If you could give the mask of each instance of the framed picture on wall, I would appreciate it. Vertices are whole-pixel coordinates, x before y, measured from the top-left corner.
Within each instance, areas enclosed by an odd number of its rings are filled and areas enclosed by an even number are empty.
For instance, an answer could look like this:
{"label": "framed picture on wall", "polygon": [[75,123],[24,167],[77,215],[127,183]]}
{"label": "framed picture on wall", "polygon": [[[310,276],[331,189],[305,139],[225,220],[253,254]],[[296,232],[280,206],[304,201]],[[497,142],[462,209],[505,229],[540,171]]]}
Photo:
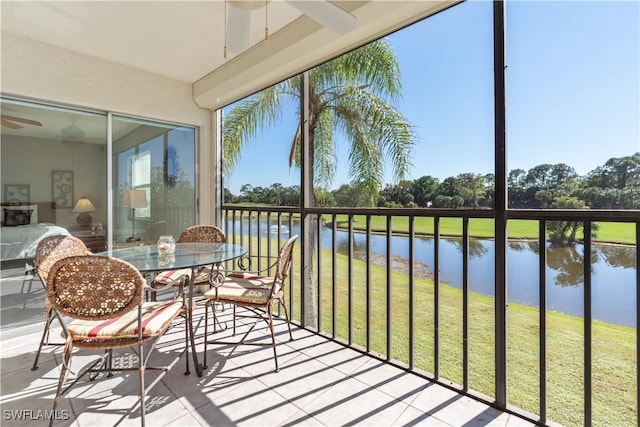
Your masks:
{"label": "framed picture on wall", "polygon": [[74,180],[73,171],[52,170],[52,176],[51,180],[52,188],[52,207],[55,209],[73,208],[74,198]]}
{"label": "framed picture on wall", "polygon": [[4,187],[4,201],[8,203],[13,203],[28,204],[30,201],[30,184],[6,184]]}

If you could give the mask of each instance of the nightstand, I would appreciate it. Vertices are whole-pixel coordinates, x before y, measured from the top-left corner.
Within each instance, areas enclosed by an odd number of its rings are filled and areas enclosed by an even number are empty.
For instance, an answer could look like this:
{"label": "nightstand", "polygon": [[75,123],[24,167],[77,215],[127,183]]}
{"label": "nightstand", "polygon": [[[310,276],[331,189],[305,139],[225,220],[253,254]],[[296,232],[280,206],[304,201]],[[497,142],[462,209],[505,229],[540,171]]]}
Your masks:
{"label": "nightstand", "polygon": [[83,242],[92,253],[100,252],[106,250],[106,237],[104,233],[94,233],[89,230],[83,230],[81,231],[71,231],[71,234],[76,237],[83,241]]}

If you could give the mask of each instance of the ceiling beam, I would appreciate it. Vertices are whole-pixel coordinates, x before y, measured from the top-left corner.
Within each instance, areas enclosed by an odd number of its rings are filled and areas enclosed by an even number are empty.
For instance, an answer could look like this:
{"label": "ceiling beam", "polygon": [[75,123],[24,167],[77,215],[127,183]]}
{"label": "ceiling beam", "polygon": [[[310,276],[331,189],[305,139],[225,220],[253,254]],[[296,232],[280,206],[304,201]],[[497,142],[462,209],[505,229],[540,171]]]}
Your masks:
{"label": "ceiling beam", "polygon": [[376,1],[348,1],[335,3],[358,18],[356,29],[345,35],[338,35],[304,15],[271,36],[268,42],[263,42],[234,58],[221,67],[194,83],[193,88],[194,100],[200,107],[215,110],[243,98],[280,81],[284,78],[294,75],[383,36],[434,14],[455,4],[460,1]]}

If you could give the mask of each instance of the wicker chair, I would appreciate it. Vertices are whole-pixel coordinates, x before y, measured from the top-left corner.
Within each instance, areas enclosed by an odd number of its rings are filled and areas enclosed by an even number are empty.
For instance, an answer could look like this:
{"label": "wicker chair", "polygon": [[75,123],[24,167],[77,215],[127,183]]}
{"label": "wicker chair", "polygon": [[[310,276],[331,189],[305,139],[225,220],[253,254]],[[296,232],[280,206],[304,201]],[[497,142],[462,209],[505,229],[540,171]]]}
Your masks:
{"label": "wicker chair", "polygon": [[[82,241],[75,237],[67,235],[57,235],[44,238],[37,246],[34,259],[35,267],[35,271],[45,289],[50,268],[59,260],[66,257],[78,255],[88,255],[90,252]],[[61,346],[65,343],[55,343],[49,342],[49,331],[54,318],[58,318],[57,314],[52,308],[48,298],[45,298],[45,322],[43,334],[31,370],[38,370],[38,362],[41,351],[44,345]]]}
{"label": "wicker chair", "polygon": [[[63,258],[54,264],[47,279],[47,294],[53,308],[62,315],[71,318],[70,322],[61,321],[66,340],[59,381],[53,406],[54,412],[61,397],[87,373],[122,371],[138,371],[140,384],[139,400],[142,426],[145,422],[145,410],[144,399],[147,393],[144,375],[146,369],[158,369],[166,372],[168,368],[146,366],[150,355],[145,355],[145,342],[159,339],[171,325],[175,318],[184,313],[184,301],[176,300],[157,302],[143,302],[143,294],[147,283],[138,270],[130,264],[117,258],[86,255]],[[74,381],[63,389],[70,366],[73,349],[106,349],[104,356],[79,373]],[[112,367],[112,349],[136,346],[137,367]]]}
{"label": "wicker chair", "polygon": [[[179,237],[177,243],[223,243],[227,241],[224,233],[220,228],[210,225],[195,225],[184,230]],[[190,276],[192,270],[188,269],[180,269],[178,270],[172,270],[160,273],[154,279],[152,283],[152,287],[157,288],[161,286],[165,287],[171,283],[174,287],[174,295],[177,291],[175,288],[180,286],[182,278]],[[200,270],[196,276],[194,282],[194,286],[202,286],[203,284],[208,288],[208,279],[213,267],[205,267]]]}
{"label": "wicker chair", "polygon": [[[274,330],[272,308],[278,304],[283,308],[290,340],[293,340],[284,294],[285,290],[285,282],[291,268],[293,247],[298,236],[294,235],[281,248],[277,258],[274,263],[270,262],[273,257],[250,257],[243,262],[248,268],[239,272],[229,271],[225,273],[223,282],[216,280],[216,276],[212,275],[210,281],[211,289],[203,294],[206,298],[205,309],[204,356],[204,365],[206,368],[207,344],[232,344],[261,345],[272,346],[275,364],[275,372],[279,371]],[[256,322],[263,320],[267,323],[271,336],[271,343],[247,342],[246,339],[254,327],[249,328],[239,341],[208,340],[208,308],[216,303],[229,304],[233,306],[233,335],[236,335],[236,307],[244,308],[256,315]],[[268,258],[269,267],[256,271],[250,271],[251,262],[255,262],[260,266],[260,258]],[[217,332],[215,324],[219,324],[214,306],[213,311],[213,334]],[[275,276],[265,276],[264,273],[272,272],[275,267]]]}

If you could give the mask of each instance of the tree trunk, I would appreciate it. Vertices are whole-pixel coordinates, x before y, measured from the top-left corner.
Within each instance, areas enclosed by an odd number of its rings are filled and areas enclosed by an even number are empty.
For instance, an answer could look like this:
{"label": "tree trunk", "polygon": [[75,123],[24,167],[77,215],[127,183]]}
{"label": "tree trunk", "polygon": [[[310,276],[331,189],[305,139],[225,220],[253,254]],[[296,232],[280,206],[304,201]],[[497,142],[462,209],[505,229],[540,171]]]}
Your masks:
{"label": "tree trunk", "polygon": [[317,328],[318,324],[316,304],[316,293],[314,277],[313,258],[316,239],[316,223],[314,214],[308,214],[305,209],[316,206],[314,191],[314,156],[315,152],[314,139],[314,118],[308,78],[308,72],[304,72],[301,81],[300,95],[301,105],[301,123],[301,141],[303,145],[301,149],[301,162],[303,174],[302,203],[302,217],[304,234],[302,238],[303,248],[303,262],[301,276],[304,299],[302,302],[303,312],[302,322],[305,327]]}

